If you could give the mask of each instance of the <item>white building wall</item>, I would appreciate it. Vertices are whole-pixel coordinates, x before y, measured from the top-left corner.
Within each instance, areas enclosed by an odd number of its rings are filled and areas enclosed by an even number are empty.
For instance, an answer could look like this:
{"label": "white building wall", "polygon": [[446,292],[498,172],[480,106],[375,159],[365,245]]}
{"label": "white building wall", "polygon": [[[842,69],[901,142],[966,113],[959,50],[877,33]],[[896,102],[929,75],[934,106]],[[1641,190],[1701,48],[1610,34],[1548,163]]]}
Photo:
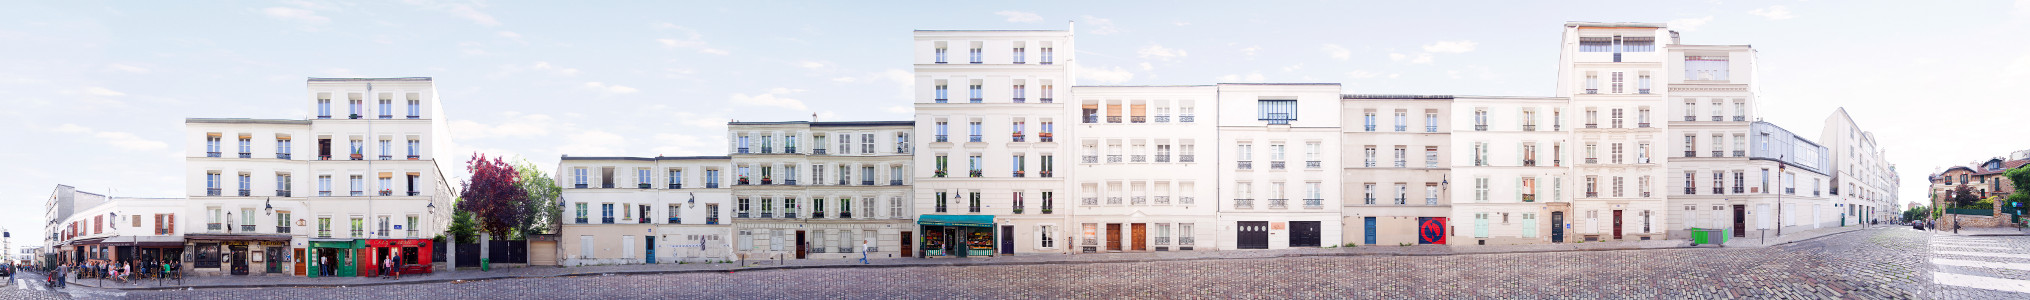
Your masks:
{"label": "white building wall", "polygon": [[[1077,164],[1068,173],[1076,188],[1063,199],[1071,200],[1075,239],[1078,253],[1202,250],[1218,249],[1219,242],[1211,230],[1200,229],[1216,225],[1217,204],[1212,201],[1219,183],[1211,153],[1217,149],[1217,128],[1213,121],[1219,115],[1217,110],[1197,108],[1213,105],[1218,96],[1216,86],[1169,86],[1165,87],[1078,87],[1074,93],[1075,105],[1068,114],[1082,117],[1074,128],[1077,139],[1065,141],[1077,145]],[[1121,225],[1120,237],[1113,237],[1103,227]],[[1138,249],[1134,231],[1138,225],[1144,230]],[[1086,237],[1082,229],[1088,225],[1096,227],[1093,236]],[[1191,236],[1183,235],[1182,228],[1192,228]]]}
{"label": "white building wall", "polygon": [[[1071,30],[1022,30],[1014,31],[914,31],[915,112],[916,134],[914,164],[914,214],[995,215],[997,237],[1011,228],[1015,234],[1013,253],[1070,253],[1063,240],[1067,211],[1070,187],[1065,175],[1013,177],[1013,157],[1018,154],[1027,157],[1025,168],[1038,172],[1046,168],[1063,172],[1071,163],[1071,129],[1073,120],[1066,114],[1073,78],[1069,71],[1076,63]],[[980,211],[973,212],[965,199],[938,199],[937,192],[947,192],[949,197],[981,193]],[[1052,214],[1041,213],[1040,193],[1049,192],[1056,196]],[[1018,191],[1030,197],[1022,214],[1013,213],[1013,196]],[[968,177],[970,156],[981,156],[981,177]],[[973,43],[980,43],[983,58],[980,64],[970,63],[968,55]],[[936,156],[948,156],[947,177],[937,177]],[[1053,124],[1053,142],[1042,142],[1039,135],[1045,122]],[[1013,142],[1014,123],[1022,119],[1025,142]],[[971,122],[980,122],[980,142],[971,142]],[[971,103],[970,86],[977,84],[981,87],[980,103]],[[1022,43],[1024,61],[1018,65],[1013,58],[1017,43]],[[946,49],[947,61],[938,64],[935,58],[940,44]],[[946,140],[937,140],[938,122],[945,122]],[[1042,49],[1047,44],[1052,50],[1048,65],[1042,58]],[[1042,156],[1052,156],[1056,164],[1046,167],[1041,164]],[[947,96],[939,100],[936,89],[944,85]],[[1043,236],[1059,236],[1046,248]],[[1023,91],[1019,103],[1014,92],[1018,82]],[[946,211],[937,211],[937,201],[947,201]]]}
{"label": "white building wall", "polygon": [[[1267,249],[1289,248],[1293,235],[1289,224],[1294,221],[1320,222],[1319,245],[1342,245],[1342,222],[1338,209],[1343,202],[1340,186],[1340,170],[1291,168],[1274,169],[1273,146],[1285,146],[1285,164],[1294,160],[1289,149],[1302,150],[1308,142],[1320,144],[1322,153],[1338,153],[1341,146],[1340,87],[1336,84],[1219,84],[1219,138],[1222,149],[1218,149],[1220,181],[1220,214],[1219,239],[1221,249],[1241,249],[1236,229],[1238,222],[1269,222]],[[1295,100],[1297,115],[1285,124],[1270,124],[1261,110],[1259,100]],[[1319,205],[1305,205],[1302,200],[1309,197],[1306,183],[1318,184]],[[1337,166],[1341,164],[1337,155],[1322,155],[1322,165]],[[1279,197],[1288,201],[1279,207],[1273,201]],[[1247,153],[1241,153],[1240,145],[1248,145]],[[1243,161],[1247,162],[1248,168],[1240,167]]]}

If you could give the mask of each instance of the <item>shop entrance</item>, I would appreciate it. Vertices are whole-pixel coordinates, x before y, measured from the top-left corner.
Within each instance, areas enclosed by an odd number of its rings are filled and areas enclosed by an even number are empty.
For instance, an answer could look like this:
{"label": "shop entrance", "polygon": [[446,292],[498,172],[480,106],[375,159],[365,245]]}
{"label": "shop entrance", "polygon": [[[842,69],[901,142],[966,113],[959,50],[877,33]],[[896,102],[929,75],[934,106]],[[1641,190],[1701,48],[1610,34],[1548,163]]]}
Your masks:
{"label": "shop entrance", "polygon": [[283,257],[283,249],[280,247],[272,246],[265,248],[265,255],[264,259],[266,266],[266,273],[282,273]]}
{"label": "shop entrance", "polygon": [[1268,222],[1264,221],[1241,221],[1236,223],[1237,231],[1237,238],[1236,245],[1238,249],[1268,249]]}
{"label": "shop entrance", "polygon": [[230,267],[232,275],[249,275],[248,245],[229,245]]}

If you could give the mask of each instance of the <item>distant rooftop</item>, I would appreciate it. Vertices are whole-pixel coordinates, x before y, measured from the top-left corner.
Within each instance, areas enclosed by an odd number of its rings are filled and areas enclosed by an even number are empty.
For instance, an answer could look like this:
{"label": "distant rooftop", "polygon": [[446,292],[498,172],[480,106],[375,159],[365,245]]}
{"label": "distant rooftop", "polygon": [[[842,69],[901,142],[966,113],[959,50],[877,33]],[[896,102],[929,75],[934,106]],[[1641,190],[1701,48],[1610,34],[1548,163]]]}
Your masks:
{"label": "distant rooftop", "polygon": [[817,122],[809,121],[777,121],[773,122],[728,122],[727,125],[784,125],[805,124],[815,127],[867,126],[914,126],[914,121],[821,121]]}
{"label": "distant rooftop", "polygon": [[1636,27],[1659,28],[1667,27],[1667,23],[1622,22],[1594,22],[1573,21],[1566,23],[1566,27]]}
{"label": "distant rooftop", "polygon": [[1342,94],[1341,99],[1452,99],[1455,97],[1451,95],[1418,95],[1396,94]]}
{"label": "distant rooftop", "polygon": [[306,125],[310,124],[310,120],[282,119],[262,119],[240,118],[186,118],[186,123],[231,124],[268,124],[291,125]]}
{"label": "distant rooftop", "polygon": [[312,77],[307,80],[313,82],[335,82],[358,81],[431,81],[432,77],[397,77],[375,78],[324,78]]}

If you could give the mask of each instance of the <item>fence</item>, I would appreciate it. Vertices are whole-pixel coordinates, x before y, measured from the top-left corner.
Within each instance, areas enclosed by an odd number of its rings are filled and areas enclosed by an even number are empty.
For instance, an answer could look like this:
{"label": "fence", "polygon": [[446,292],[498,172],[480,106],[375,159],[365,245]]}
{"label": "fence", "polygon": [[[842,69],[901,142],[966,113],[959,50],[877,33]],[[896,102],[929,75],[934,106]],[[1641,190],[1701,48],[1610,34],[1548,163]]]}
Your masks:
{"label": "fence", "polygon": [[1994,210],[1985,208],[1947,208],[1944,213],[1950,214],[1969,215],[1992,216]]}

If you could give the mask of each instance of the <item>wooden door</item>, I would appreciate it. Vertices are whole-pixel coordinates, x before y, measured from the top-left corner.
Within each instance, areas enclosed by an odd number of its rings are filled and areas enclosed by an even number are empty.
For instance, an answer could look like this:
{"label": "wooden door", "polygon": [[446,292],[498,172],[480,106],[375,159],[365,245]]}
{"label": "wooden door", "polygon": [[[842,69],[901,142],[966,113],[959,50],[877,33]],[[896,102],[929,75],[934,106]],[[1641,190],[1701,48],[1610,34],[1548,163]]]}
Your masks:
{"label": "wooden door", "polygon": [[295,248],[293,251],[294,256],[292,256],[294,263],[294,274],[297,276],[303,276],[307,275],[306,262],[308,258],[305,254],[305,249],[301,248]]}
{"label": "wooden door", "polygon": [[806,257],[808,246],[806,240],[806,232],[801,230],[795,232],[795,254],[794,258],[799,259],[805,259]]}
{"label": "wooden door", "polygon": [[999,245],[999,253],[1005,255],[1010,255],[1014,254],[1015,247],[1014,236],[1014,226],[1010,225],[1005,225],[1001,227],[1001,231],[999,237],[1000,244]]}
{"label": "wooden door", "polygon": [[1237,235],[1236,248],[1241,249],[1268,249],[1268,222],[1264,221],[1242,221],[1236,223]]}
{"label": "wooden door", "polygon": [[1552,228],[1551,233],[1551,239],[1553,243],[1563,243],[1564,225],[1564,214],[1561,212],[1552,212],[1551,219],[1551,224]]}
{"label": "wooden door", "polygon": [[1612,210],[1612,238],[1617,240],[1622,239],[1623,217],[1622,210]]}
{"label": "wooden door", "polygon": [[902,231],[900,234],[900,251],[902,257],[911,257],[913,253],[914,240],[910,231]]}
{"label": "wooden door", "polygon": [[1131,245],[1131,250],[1138,251],[1147,251],[1146,242],[1146,223],[1135,223],[1131,225],[1132,235],[1129,237],[1132,238]]}
{"label": "wooden door", "polygon": [[1288,243],[1288,247],[1319,247],[1322,243],[1322,222],[1318,221],[1290,221],[1290,231]]}
{"label": "wooden door", "polygon": [[1733,205],[1733,227],[1732,237],[1745,237],[1745,232],[1746,228],[1745,223],[1745,205]]}
{"label": "wooden door", "polygon": [[1106,233],[1107,239],[1107,251],[1122,251],[1122,231],[1121,224],[1115,223],[1111,223],[1107,225]]}

